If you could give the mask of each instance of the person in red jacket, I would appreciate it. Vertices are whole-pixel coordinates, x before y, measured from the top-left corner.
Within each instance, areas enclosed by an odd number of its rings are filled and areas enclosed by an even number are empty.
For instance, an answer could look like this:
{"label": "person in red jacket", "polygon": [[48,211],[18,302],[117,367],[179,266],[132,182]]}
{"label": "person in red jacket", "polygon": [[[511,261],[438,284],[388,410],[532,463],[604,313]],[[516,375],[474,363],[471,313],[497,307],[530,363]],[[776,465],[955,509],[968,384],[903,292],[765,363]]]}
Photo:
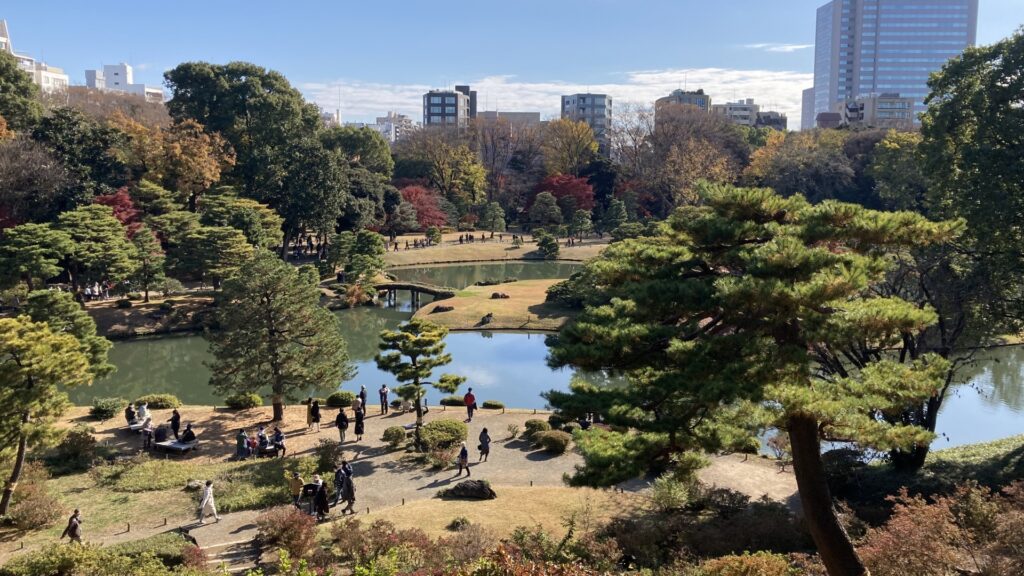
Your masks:
{"label": "person in red jacket", "polygon": [[468,418],[467,423],[472,421],[473,414],[476,408],[476,399],[470,387],[464,397],[464,402],[467,409]]}

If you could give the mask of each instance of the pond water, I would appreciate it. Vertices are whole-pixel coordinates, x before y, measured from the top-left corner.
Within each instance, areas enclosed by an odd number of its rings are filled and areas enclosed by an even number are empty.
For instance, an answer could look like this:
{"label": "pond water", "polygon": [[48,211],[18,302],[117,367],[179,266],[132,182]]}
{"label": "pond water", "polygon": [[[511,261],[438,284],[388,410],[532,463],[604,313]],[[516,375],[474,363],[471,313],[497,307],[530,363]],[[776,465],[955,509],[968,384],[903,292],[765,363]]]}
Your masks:
{"label": "pond water", "polygon": [[[547,352],[544,334],[503,332],[463,332],[450,334],[446,341],[453,360],[443,371],[467,376],[480,402],[491,398],[519,408],[544,408],[541,391],[566,389],[576,373],[572,369],[552,370],[545,363]],[[974,364],[964,369],[963,376],[968,383],[953,390],[939,417],[936,449],[996,439],[1024,433],[1024,346],[995,348],[980,355]],[[89,387],[72,391],[71,398],[76,404],[89,405],[95,397],[117,396],[131,399],[147,393],[167,392],[176,394],[184,403],[214,405],[224,402],[208,385],[210,372],[205,364],[211,360],[206,341],[196,334],[116,342],[109,357],[119,371]],[[338,312],[351,357],[359,373],[342,388],[355,391],[363,384],[372,392],[385,382],[393,388],[394,378],[377,370],[374,360],[380,330],[393,329],[411,316],[409,293],[400,294],[397,308],[360,308]],[[519,279],[564,278],[580,267],[576,264],[553,262],[511,262],[405,268],[392,271],[399,278],[462,288],[482,279],[515,277]],[[442,395],[431,389],[427,401],[435,405]]]}

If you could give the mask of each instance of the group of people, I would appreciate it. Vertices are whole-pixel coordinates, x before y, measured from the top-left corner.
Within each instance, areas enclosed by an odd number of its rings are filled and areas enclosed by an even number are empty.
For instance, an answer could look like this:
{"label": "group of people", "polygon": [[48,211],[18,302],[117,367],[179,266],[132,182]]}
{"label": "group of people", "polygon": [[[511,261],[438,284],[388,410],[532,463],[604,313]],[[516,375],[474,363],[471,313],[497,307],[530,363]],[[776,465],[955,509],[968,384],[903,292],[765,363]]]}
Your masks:
{"label": "group of people", "polygon": [[278,426],[274,426],[272,435],[268,435],[266,427],[261,425],[254,433],[248,434],[241,428],[236,436],[236,457],[240,460],[259,457],[264,452],[273,451],[274,457],[286,457],[285,435]]}
{"label": "group of people", "polygon": [[196,437],[191,424],[186,424],[185,430],[181,432],[181,415],[177,409],[173,409],[170,419],[165,422],[169,424],[169,429],[163,425],[155,427],[153,423],[153,416],[146,402],[141,402],[136,405],[128,403],[124,411],[124,417],[129,427],[140,424],[139,432],[143,435],[143,449],[151,448],[153,442],[162,442],[167,439],[168,431],[172,434],[175,440],[186,443],[194,441]]}
{"label": "group of people", "polygon": [[[482,430],[478,438],[479,442],[478,447],[479,455],[478,462],[485,462],[488,460],[491,441],[492,441],[487,429],[485,426]],[[462,475],[463,470],[466,472],[467,477],[471,475],[469,467],[469,452],[466,442],[462,442],[460,451],[457,458],[458,472],[457,477]]]}
{"label": "group of people", "polygon": [[343,459],[334,472],[333,484],[335,493],[333,504],[330,500],[327,485],[319,474],[315,474],[311,482],[307,483],[303,480],[299,472],[294,472],[288,482],[293,499],[293,505],[298,509],[302,510],[302,499],[308,496],[308,514],[316,516],[319,521],[326,519],[332,506],[337,507],[341,501],[347,504],[341,511],[342,515],[349,513],[354,514],[355,494],[352,465]]}
{"label": "group of people", "polygon": [[104,281],[103,283],[95,282],[91,285],[86,284],[82,292],[82,296],[87,303],[94,300],[108,300],[110,297],[110,292],[114,285],[112,282]]}

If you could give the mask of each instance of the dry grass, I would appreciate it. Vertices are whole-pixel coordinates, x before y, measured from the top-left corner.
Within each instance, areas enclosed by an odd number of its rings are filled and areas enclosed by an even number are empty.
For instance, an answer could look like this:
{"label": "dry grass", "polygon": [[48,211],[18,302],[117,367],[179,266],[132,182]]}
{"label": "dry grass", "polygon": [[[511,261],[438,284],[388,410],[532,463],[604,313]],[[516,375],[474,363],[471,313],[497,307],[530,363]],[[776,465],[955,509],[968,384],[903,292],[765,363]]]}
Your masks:
{"label": "dry grass", "polygon": [[[413,317],[424,318],[453,330],[510,329],[557,331],[572,317],[573,311],[545,301],[547,288],[560,281],[556,279],[544,279],[513,282],[489,286],[472,286],[460,292],[453,298],[433,302],[418,310]],[[509,294],[509,299],[490,299],[493,292]],[[488,313],[493,314],[493,321],[481,325],[481,319]],[[438,306],[453,306],[454,310],[443,312],[434,312]]]}
{"label": "dry grass", "polygon": [[452,519],[461,516],[466,518],[473,524],[481,526],[501,537],[507,536],[518,526],[539,526],[559,536],[565,533],[564,520],[572,513],[588,517],[591,522],[602,521],[640,507],[644,502],[643,497],[633,494],[581,488],[555,487],[515,487],[495,485],[494,489],[498,496],[495,500],[480,501],[431,499],[417,501],[360,516],[366,524],[382,517],[400,528],[420,528],[432,536],[451,535],[446,528]]}
{"label": "dry grass", "polygon": [[[151,302],[132,301],[132,308],[115,308],[116,299],[87,303],[86,309],[96,322],[99,333],[109,337],[127,337],[154,334],[196,330],[197,326],[192,320],[194,313],[208,308],[214,299],[208,296],[184,295],[163,298],[157,293],[151,293]],[[175,314],[160,312],[159,305],[166,300],[173,300],[175,304]]]}
{"label": "dry grass", "polygon": [[[492,261],[542,259],[529,235],[525,244],[518,248],[514,248],[511,243],[511,233],[504,234],[503,241],[499,242],[497,236],[491,241],[458,244],[458,233],[445,235],[442,244],[426,248],[405,250],[405,237],[399,237],[398,241],[400,248],[398,252],[390,251],[385,256],[385,261],[390,266],[409,266],[427,264]],[[558,260],[571,261],[584,261],[597,257],[610,240],[591,238],[572,247],[561,246]]]}

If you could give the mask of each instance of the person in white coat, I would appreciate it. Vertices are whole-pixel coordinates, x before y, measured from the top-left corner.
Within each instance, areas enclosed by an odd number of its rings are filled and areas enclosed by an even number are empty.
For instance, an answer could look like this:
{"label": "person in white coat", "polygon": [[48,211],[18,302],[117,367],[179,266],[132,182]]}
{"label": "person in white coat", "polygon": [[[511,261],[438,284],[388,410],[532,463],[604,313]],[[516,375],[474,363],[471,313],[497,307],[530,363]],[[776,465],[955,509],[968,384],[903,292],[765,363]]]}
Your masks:
{"label": "person in white coat", "polygon": [[216,510],[211,479],[207,480],[205,486],[199,508],[198,517],[199,523],[204,524],[206,515],[207,516],[212,514],[218,523],[220,519]]}

